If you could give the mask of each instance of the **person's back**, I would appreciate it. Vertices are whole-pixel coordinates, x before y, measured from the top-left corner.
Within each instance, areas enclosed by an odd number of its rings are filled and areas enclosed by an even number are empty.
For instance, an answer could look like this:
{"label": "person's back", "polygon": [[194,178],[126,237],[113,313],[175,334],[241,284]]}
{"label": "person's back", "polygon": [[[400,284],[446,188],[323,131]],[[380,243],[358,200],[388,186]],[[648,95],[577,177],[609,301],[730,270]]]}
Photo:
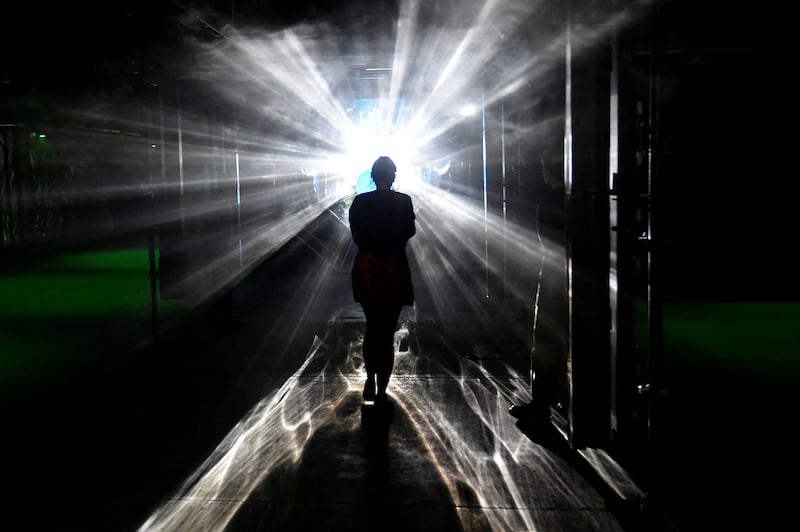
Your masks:
{"label": "person's back", "polygon": [[402,306],[414,304],[413,288],[405,248],[408,241],[416,232],[414,211],[410,196],[391,190],[395,175],[396,167],[389,157],[380,157],[374,162],[372,176],[378,190],[357,195],[354,199],[349,211],[349,221],[353,239],[358,248],[352,271],[353,298],[362,305],[367,320],[363,348],[367,377],[363,394],[365,401],[386,398],[386,389],[392,369],[394,356],[393,337]]}
{"label": "person's back", "polygon": [[350,210],[349,219],[354,241],[362,253],[391,254],[404,253],[407,241],[415,234],[415,228],[413,208],[411,199],[408,195],[390,190],[376,190],[371,192],[359,194],[354,200]]}

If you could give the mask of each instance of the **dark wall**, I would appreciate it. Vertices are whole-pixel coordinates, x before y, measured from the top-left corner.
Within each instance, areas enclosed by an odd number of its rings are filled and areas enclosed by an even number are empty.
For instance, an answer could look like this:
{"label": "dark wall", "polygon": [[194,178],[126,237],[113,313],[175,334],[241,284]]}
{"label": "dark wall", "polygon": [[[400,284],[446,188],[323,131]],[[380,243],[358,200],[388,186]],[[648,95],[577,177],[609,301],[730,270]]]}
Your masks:
{"label": "dark wall", "polygon": [[797,128],[800,110],[791,70],[794,52],[787,42],[779,12],[768,15],[731,4],[723,9],[702,11],[702,15],[683,10],[684,19],[675,14],[666,19],[662,90],[663,180],[668,234],[666,254],[669,298],[686,300],[792,300],[800,297],[796,280],[797,262],[793,244],[795,228]]}

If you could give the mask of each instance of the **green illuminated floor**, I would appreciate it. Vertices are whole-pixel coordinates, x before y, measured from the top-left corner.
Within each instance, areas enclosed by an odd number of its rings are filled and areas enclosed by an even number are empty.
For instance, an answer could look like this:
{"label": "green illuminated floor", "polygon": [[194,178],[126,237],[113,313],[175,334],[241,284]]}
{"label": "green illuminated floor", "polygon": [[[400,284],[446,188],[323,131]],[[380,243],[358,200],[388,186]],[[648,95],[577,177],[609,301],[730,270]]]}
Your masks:
{"label": "green illuminated floor", "polygon": [[[109,358],[125,354],[149,341],[152,337],[152,322],[148,250],[144,248],[81,252],[54,256],[34,261],[15,271],[0,275],[0,341],[3,347],[0,356],[0,375],[23,377],[26,382],[47,381],[79,373]],[[158,313],[162,319],[180,311],[180,305],[170,301],[158,301]]]}
{"label": "green illuminated floor", "polygon": [[743,303],[699,303],[667,305],[664,310],[664,351],[681,365],[705,367],[716,367],[766,380],[791,380],[800,376],[800,333],[797,328],[800,323],[800,303],[747,302]]}

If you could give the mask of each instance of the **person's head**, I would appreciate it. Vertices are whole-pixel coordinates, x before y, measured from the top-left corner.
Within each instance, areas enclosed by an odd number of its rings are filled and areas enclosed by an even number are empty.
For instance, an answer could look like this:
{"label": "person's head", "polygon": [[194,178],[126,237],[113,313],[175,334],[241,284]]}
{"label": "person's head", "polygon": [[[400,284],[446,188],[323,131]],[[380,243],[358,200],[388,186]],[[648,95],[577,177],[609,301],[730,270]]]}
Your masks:
{"label": "person's head", "polygon": [[378,188],[390,188],[394,181],[396,172],[396,166],[392,159],[386,156],[380,156],[374,163],[372,167],[371,176],[373,180]]}

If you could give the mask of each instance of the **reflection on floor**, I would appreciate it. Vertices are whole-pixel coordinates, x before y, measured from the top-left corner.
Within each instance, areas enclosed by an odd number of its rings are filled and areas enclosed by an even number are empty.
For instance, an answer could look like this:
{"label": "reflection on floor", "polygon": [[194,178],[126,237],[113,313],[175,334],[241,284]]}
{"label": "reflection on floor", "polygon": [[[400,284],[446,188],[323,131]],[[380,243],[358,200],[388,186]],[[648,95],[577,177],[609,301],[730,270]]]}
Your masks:
{"label": "reflection on floor", "polygon": [[[600,483],[594,481],[554,429],[543,431],[521,424],[507,412],[511,403],[529,399],[529,381],[514,369],[526,366],[529,354],[492,326],[506,303],[484,308],[447,303],[457,330],[432,318],[430,288],[419,278],[418,305],[405,308],[396,340],[396,371],[389,388],[390,409],[362,410],[359,396],[364,378],[359,348],[364,325],[360,307],[352,305],[349,235],[338,223],[322,223],[311,229],[321,233],[317,238],[298,238],[241,281],[234,293],[234,310],[243,327],[210,321],[206,308],[198,307],[163,325],[154,341],[123,353],[108,347],[92,368],[43,387],[26,381],[25,374],[0,375],[0,383],[22,392],[2,401],[0,450],[5,458],[2,529],[18,531],[241,530],[464,530],[615,531],[630,528]],[[341,249],[333,253],[309,252],[309,245],[341,241]],[[520,357],[514,365],[491,353],[504,348]],[[437,295],[458,294],[457,289],[438,280]],[[96,323],[75,318],[75,327],[97,327]]]}
{"label": "reflection on floor", "polygon": [[346,309],[332,321],[326,335],[315,342],[301,368],[248,412],[207,459],[172,496],[166,497],[142,526],[142,530],[336,530],[623,530],[597,491],[563,457],[526,437],[508,414],[509,397],[524,392],[525,381],[512,373],[500,380],[477,365],[465,363],[436,343],[427,325],[409,321],[396,335],[396,348],[407,344],[407,350],[397,352],[395,376],[390,386],[390,405],[362,409],[358,310]]}

